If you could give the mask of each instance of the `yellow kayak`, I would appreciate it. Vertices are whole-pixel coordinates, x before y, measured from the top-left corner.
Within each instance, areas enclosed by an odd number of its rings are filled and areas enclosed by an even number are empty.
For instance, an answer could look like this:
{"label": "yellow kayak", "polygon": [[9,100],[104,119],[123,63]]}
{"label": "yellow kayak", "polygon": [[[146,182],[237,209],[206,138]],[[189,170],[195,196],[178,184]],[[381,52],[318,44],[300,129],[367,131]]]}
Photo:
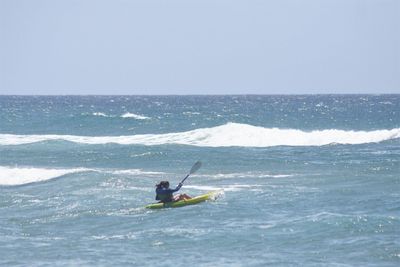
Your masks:
{"label": "yellow kayak", "polygon": [[152,209],[173,208],[180,207],[197,204],[208,200],[212,200],[216,198],[219,194],[220,191],[211,191],[213,192],[209,192],[206,194],[191,198],[192,199],[186,200],[182,200],[174,202],[164,203],[156,203],[145,206],[145,208]]}

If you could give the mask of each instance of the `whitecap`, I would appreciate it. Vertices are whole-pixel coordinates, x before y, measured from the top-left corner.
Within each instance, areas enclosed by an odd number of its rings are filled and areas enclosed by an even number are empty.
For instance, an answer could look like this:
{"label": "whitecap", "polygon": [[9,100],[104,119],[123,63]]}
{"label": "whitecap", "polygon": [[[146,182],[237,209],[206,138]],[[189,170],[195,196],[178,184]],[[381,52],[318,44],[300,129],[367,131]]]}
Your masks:
{"label": "whitecap", "polygon": [[107,117],[108,117],[110,116],[102,112],[95,112],[91,114],[94,116]]}
{"label": "whitecap", "polygon": [[152,118],[141,115],[136,114],[127,112],[128,113],[126,113],[120,116],[123,118],[131,118],[139,120],[145,120],[150,119]]}
{"label": "whitecap", "polygon": [[82,172],[90,171],[90,169],[83,168],[65,169],[57,169],[37,168],[25,167],[21,168],[15,167],[6,167],[0,166],[0,186],[11,186],[20,185],[50,180],[67,174]]}
{"label": "whitecap", "polygon": [[231,184],[233,185],[214,186],[194,185],[184,185],[185,189],[193,189],[197,190],[210,192],[211,191],[217,191],[230,192],[246,190],[252,190],[252,189],[261,187],[261,185],[256,185],[238,184]]}
{"label": "whitecap", "polygon": [[215,179],[220,179],[241,178],[283,178],[292,177],[296,175],[297,174],[273,174],[261,172],[244,172],[242,173],[226,173],[208,174],[204,174],[198,175],[196,176],[203,177],[207,177]]}
{"label": "whitecap", "polygon": [[23,167],[16,167],[0,166],[0,186],[14,186],[46,181],[54,179],[68,174],[84,172],[93,172],[109,174],[127,176],[158,176],[166,174],[162,172],[146,171],[138,169],[115,170],[103,169],[75,168],[66,169],[60,168],[45,168]]}
{"label": "whitecap", "polygon": [[114,174],[119,175],[135,175],[133,176],[142,175],[155,175],[157,176],[167,174],[163,172],[147,171],[146,171],[139,169],[125,169],[127,170],[123,170],[103,171],[105,172]]}
{"label": "whitecap", "polygon": [[224,125],[208,128],[201,128],[189,131],[163,134],[146,134],[122,136],[85,136],[63,135],[24,135],[0,134],[0,145],[17,145],[44,141],[59,140],[63,140],[77,143],[92,144],[101,144],[114,143],[124,145],[138,144],[143,145],[158,145],[171,144],[188,145],[204,147],[261,147],[284,146],[322,146],[332,144],[361,144],[377,142],[400,138],[400,128],[369,131],[349,131],[334,129],[307,131],[291,129],[268,128],[236,123],[229,123]]}

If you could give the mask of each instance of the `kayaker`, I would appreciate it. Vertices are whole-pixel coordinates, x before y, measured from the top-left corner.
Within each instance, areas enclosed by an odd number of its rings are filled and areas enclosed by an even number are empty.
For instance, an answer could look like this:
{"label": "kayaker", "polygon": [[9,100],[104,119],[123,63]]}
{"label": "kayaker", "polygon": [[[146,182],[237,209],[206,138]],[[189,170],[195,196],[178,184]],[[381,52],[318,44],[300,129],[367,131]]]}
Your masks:
{"label": "kayaker", "polygon": [[169,182],[167,181],[161,181],[160,183],[156,185],[156,200],[158,200],[163,203],[179,201],[180,200],[187,200],[192,198],[186,194],[179,194],[175,196],[174,197],[173,193],[179,191],[183,184],[179,183],[177,187],[174,189],[170,189],[169,186]]}

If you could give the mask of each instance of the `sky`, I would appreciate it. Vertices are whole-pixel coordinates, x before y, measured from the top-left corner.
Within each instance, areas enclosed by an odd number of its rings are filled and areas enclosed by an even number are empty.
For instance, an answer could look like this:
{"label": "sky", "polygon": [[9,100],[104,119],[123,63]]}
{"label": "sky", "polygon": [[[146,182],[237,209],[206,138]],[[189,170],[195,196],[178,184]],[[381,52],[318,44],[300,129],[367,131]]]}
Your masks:
{"label": "sky", "polygon": [[400,93],[400,0],[394,0],[164,0],[34,0],[0,0],[0,94],[39,94],[50,95],[93,94],[97,95],[190,94],[255,94]]}

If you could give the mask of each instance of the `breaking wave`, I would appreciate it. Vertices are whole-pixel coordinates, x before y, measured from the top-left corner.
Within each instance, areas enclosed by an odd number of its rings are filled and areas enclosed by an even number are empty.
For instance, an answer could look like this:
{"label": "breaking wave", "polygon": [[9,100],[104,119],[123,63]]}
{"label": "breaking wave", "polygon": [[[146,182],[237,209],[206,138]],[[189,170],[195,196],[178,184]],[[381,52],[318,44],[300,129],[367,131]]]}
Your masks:
{"label": "breaking wave", "polygon": [[123,118],[131,118],[139,120],[145,120],[150,119],[152,118],[141,115],[130,113],[128,112],[120,116]]}
{"label": "breaking wave", "polygon": [[56,169],[36,168],[22,167],[24,168],[14,167],[4,167],[0,166],[0,186],[11,186],[27,184],[36,182],[40,182],[52,179],[68,174],[80,172],[90,171],[90,169],[83,168],[69,169]]}
{"label": "breaking wave", "polygon": [[152,118],[145,116],[128,112],[125,113],[119,116],[120,115],[109,115],[103,112],[93,112],[92,115],[94,116],[110,118],[114,118],[118,117],[125,118],[130,118],[138,120],[147,120]]}
{"label": "breaking wave", "polygon": [[107,117],[111,117],[110,116],[102,112],[95,112],[91,114],[94,116]]}
{"label": "breaking wave", "polygon": [[0,186],[12,186],[21,185],[45,181],[50,180],[69,174],[87,172],[107,173],[108,174],[127,176],[140,176],[144,175],[149,176],[157,176],[166,174],[162,172],[146,171],[138,169],[118,170],[97,169],[81,168],[59,169],[42,168],[26,167],[16,167],[0,166]]}
{"label": "breaking wave", "polygon": [[236,123],[229,123],[221,126],[206,128],[201,128],[189,131],[183,132],[160,134],[147,134],[124,136],[85,136],[63,135],[24,135],[0,134],[0,145],[18,145],[45,141],[62,140],[76,143],[91,144],[101,144],[114,143],[124,145],[136,144],[145,145],[154,145],[173,144],[188,145],[206,147],[228,147],[232,146],[243,147],[260,147],[283,146],[321,146],[331,144],[360,144],[378,142],[400,138],[400,128],[369,131],[349,131],[334,129],[307,131],[291,129],[268,128]]}

